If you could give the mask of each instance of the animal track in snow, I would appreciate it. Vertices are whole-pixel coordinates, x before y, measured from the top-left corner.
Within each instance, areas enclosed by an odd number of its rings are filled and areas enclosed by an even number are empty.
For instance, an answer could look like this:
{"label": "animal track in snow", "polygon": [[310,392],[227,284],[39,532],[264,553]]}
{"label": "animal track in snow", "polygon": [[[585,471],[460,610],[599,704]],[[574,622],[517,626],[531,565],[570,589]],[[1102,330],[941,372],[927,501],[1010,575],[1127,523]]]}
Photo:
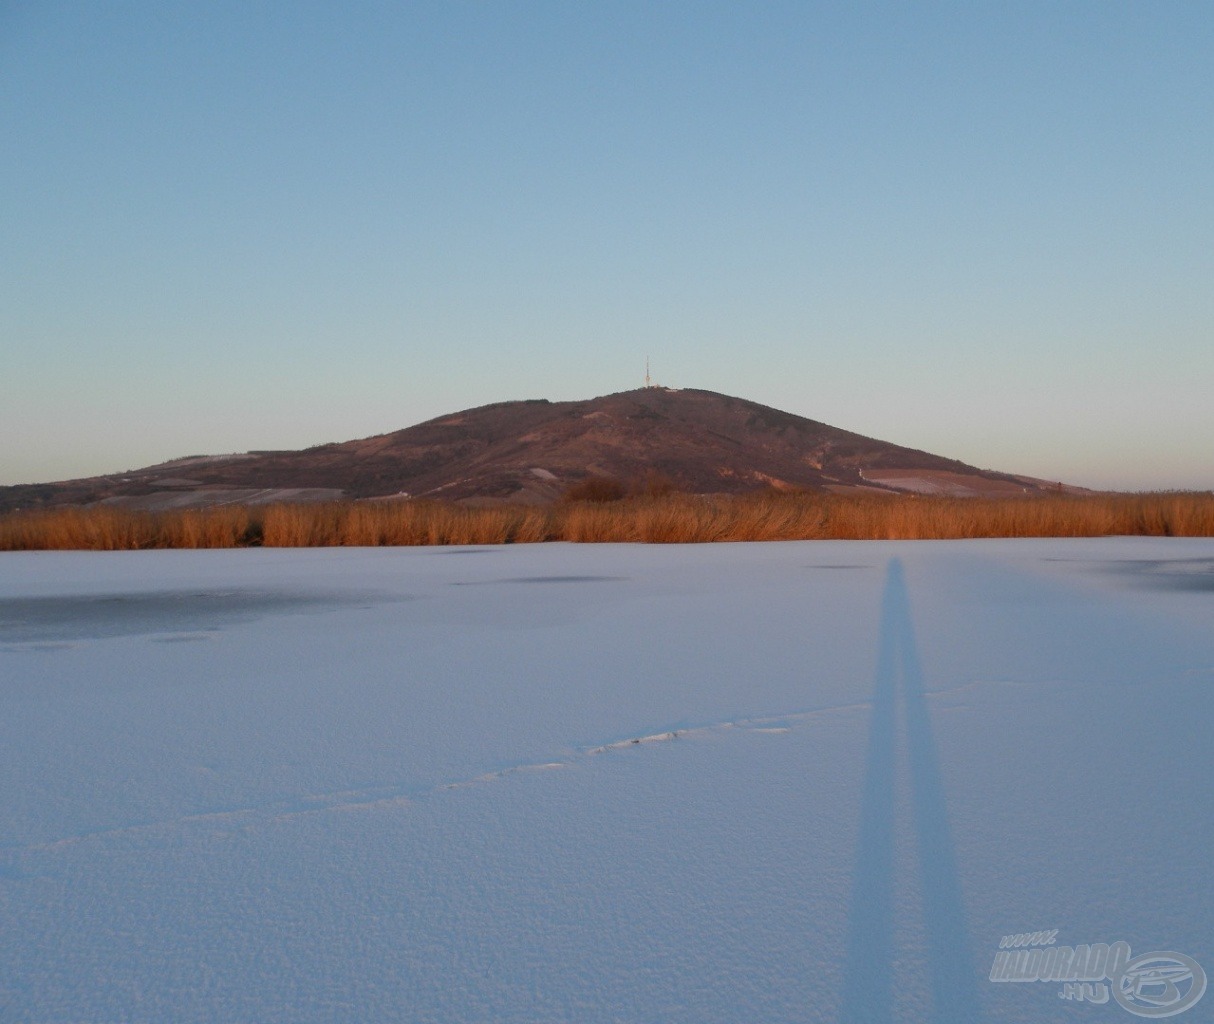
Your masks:
{"label": "animal track in snow", "polygon": [[[214,824],[218,836],[249,829],[260,823],[279,823],[318,814],[410,806],[449,792],[500,782],[513,776],[571,768],[592,757],[621,752],[648,745],[706,738],[735,730],[764,735],[783,735],[826,715],[871,709],[871,701],[830,705],[782,714],[740,718],[632,736],[573,749],[567,755],[550,760],[521,763],[418,789],[396,786],[372,787],[306,795],[254,805],[195,813],[156,821],[136,822],[41,842],[6,846],[0,850],[13,853],[57,850],[94,840],[122,837],[151,837],[183,827]],[[966,683],[952,689],[929,692],[929,698],[969,689],[982,683]]]}

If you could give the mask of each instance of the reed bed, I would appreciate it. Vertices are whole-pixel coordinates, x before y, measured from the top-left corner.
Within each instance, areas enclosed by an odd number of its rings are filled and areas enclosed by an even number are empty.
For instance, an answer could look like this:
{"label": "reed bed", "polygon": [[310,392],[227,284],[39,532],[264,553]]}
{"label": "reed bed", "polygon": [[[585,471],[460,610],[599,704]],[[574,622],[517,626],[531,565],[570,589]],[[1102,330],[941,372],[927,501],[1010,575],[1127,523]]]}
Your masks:
{"label": "reed bed", "polygon": [[997,500],[911,496],[793,494],[636,496],[615,501],[571,501],[549,507],[503,506],[476,508],[430,501],[299,504],[144,512],[97,506],[10,513],[0,517],[0,550],[119,550],[173,548],[478,545],[563,541],[580,542],[688,543],[822,539],[966,539],[973,538],[1137,536],[1214,536],[1214,492],[1139,493],[1135,494],[1057,495]]}

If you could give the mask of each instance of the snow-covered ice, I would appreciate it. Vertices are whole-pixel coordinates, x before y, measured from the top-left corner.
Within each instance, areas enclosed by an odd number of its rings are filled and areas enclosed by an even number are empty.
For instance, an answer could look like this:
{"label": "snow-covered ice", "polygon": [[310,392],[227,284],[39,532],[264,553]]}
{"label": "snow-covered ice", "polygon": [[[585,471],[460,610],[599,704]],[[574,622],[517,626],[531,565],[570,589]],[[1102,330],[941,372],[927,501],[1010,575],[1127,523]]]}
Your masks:
{"label": "snow-covered ice", "polygon": [[[897,543],[831,542],[691,546],[545,545],[500,548],[9,554],[0,556],[0,1022],[587,1021],[1122,1022],[1179,996],[1164,985],[1092,1005],[1118,982],[990,981],[1003,936],[1058,930],[1025,950],[1126,942],[1134,955],[1171,950],[1214,972],[1214,628],[1214,540],[1108,539]],[[1214,1021],[1214,993],[1173,1019]]]}

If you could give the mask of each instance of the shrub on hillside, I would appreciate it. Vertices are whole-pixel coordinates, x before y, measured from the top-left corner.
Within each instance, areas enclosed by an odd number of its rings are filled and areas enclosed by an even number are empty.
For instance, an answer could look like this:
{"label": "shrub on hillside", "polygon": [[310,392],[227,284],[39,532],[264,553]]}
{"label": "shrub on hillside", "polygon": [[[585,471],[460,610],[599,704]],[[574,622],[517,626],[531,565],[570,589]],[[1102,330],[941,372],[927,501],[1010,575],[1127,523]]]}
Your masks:
{"label": "shrub on hillside", "polygon": [[569,486],[563,494],[563,501],[568,502],[585,502],[604,503],[618,501],[625,497],[626,491],[624,484],[615,478],[599,476],[589,476]]}
{"label": "shrub on hillside", "polygon": [[660,497],[674,493],[679,489],[674,480],[665,474],[657,470],[650,469],[640,478],[631,482],[629,489],[630,494],[638,496],[651,497]]}

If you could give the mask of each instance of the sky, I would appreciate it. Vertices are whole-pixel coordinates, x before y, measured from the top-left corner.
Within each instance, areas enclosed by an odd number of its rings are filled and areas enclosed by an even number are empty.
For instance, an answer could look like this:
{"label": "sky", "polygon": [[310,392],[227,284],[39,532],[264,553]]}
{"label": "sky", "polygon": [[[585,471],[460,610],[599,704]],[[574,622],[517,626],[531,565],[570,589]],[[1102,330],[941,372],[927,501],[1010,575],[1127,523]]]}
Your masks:
{"label": "sky", "polygon": [[443,414],[500,400],[588,398],[642,386],[647,356],[658,383],[719,391],[986,468],[1114,489],[1214,489],[1214,4],[1199,2],[836,3],[788,2],[236,2],[0,0],[0,485],[116,472],[190,454],[301,447],[391,431]]}

